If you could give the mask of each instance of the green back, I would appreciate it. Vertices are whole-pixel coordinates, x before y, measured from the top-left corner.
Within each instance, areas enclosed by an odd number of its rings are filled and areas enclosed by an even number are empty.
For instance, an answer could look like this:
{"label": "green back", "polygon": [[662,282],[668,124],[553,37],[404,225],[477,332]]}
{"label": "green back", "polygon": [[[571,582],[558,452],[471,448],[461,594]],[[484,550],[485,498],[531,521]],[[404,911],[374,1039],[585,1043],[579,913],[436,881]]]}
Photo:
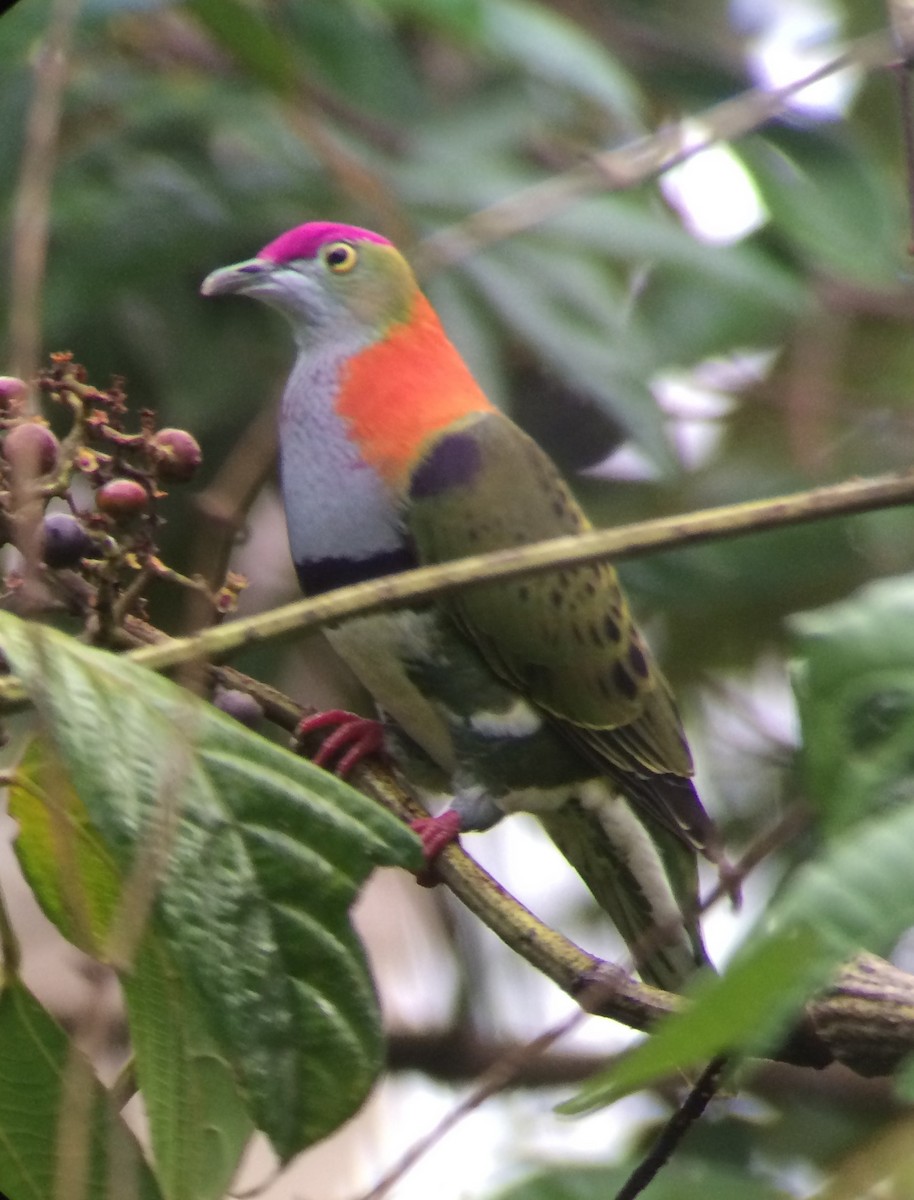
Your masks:
{"label": "green back", "polygon": [[[466,634],[477,644],[494,671],[565,726],[586,753],[621,770],[691,775],[691,760],[668,687],[637,630],[613,566],[603,563],[565,568],[526,578],[463,590],[443,601]],[[433,487],[423,486],[407,508],[406,519],[422,563],[437,563],[473,554],[585,531],[590,525],[555,467],[538,446],[502,414],[485,412],[444,430],[426,446],[423,464],[447,448],[447,439],[473,442],[473,470],[442,475]]]}

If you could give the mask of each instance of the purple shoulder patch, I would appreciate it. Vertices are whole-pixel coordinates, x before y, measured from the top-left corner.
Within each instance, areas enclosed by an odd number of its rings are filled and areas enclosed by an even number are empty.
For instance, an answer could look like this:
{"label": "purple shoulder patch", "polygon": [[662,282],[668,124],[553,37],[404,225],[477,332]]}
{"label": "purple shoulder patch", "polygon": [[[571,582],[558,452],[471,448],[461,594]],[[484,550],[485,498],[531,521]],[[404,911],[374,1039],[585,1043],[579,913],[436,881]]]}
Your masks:
{"label": "purple shoulder patch", "polygon": [[429,455],[422,460],[413,475],[410,485],[410,497],[415,500],[434,496],[450,489],[472,483],[482,466],[482,454],[476,438],[470,433],[458,432],[441,437]]}
{"label": "purple shoulder patch", "polygon": [[279,263],[313,257],[321,246],[328,242],[340,240],[351,241],[364,241],[390,245],[389,240],[367,229],[333,222],[310,222],[287,231],[263,247],[256,257]]}

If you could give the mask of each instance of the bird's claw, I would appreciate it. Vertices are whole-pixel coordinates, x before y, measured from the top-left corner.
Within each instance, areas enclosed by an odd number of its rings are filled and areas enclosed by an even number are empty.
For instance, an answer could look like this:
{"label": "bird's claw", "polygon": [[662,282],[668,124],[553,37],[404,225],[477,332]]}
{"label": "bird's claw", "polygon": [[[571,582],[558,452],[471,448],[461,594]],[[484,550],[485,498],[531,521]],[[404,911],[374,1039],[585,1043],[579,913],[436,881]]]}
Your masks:
{"label": "bird's claw", "polygon": [[426,862],[425,868],[416,875],[417,881],[422,887],[435,887],[440,881],[435,865],[435,860],[447,846],[456,841],[461,831],[461,817],[451,808],[437,816],[418,818],[410,822],[410,828],[419,836]]}
{"label": "bird's claw", "polygon": [[318,713],[303,719],[297,727],[293,736],[293,746],[300,751],[302,743],[311,735],[327,729],[333,730],[322,739],[319,748],[311,758],[315,765],[326,769],[336,756],[340,755],[332,772],[341,778],[345,778],[365,759],[377,754],[383,749],[383,727],[381,722],[341,709],[334,709]]}

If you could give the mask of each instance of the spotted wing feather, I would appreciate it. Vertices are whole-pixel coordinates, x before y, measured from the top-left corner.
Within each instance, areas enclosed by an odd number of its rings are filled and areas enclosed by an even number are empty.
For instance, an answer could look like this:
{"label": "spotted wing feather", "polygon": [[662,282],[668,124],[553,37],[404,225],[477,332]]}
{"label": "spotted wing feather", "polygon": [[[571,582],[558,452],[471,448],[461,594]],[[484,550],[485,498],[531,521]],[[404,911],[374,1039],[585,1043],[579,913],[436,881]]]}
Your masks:
{"label": "spotted wing feather", "polygon": [[[613,566],[603,563],[566,567],[527,578],[466,589],[444,600],[457,623],[482,651],[493,670],[548,713],[565,736],[663,824],[698,849],[706,849],[711,825],[691,784],[692,760],[669,688],[638,632]],[[404,516],[421,563],[438,563],[468,555],[585,531],[590,525],[548,456],[501,413],[486,413],[461,421],[432,438],[410,480]]]}

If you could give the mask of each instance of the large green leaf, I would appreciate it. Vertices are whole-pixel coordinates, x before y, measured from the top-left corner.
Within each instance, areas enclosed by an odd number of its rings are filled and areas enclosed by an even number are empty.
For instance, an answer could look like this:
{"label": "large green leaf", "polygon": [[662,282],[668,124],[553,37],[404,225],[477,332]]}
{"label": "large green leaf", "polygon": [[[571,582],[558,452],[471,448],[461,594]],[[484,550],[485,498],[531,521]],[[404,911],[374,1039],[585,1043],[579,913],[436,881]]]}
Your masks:
{"label": "large green leaf", "polygon": [[800,661],[795,671],[795,685],[804,737],[799,761],[804,788],[818,808],[825,833],[837,835],[876,810],[911,804],[914,799],[914,580],[906,577],[877,582],[864,588],[846,600],[817,611],[797,615],[790,621]]}
{"label": "large green leaf", "polygon": [[574,1098],[561,1106],[561,1111],[572,1114],[590,1111],[612,1103],[626,1094],[679,1071],[693,1069],[716,1055],[752,1044],[761,1044],[783,1020],[788,995],[794,1005],[803,998],[804,970],[816,948],[816,939],[808,930],[785,934],[763,941],[755,952],[744,956],[721,978],[704,978],[690,996],[691,1004],[682,1014],[665,1021],[651,1037],[620,1058],[606,1071],[593,1076]]}
{"label": "large green leaf", "polygon": [[22,677],[67,776],[124,882],[108,954],[116,960],[136,941],[147,912],[154,911],[165,942],[201,1003],[206,1022],[246,1091],[254,1118],[285,1159],[338,1126],[362,1101],[381,1064],[381,1046],[376,1002],[360,945],[349,924],[348,909],[367,873],[377,864],[421,865],[418,841],[402,824],[345,784],[241,727],[182,689],[116,655],[97,651],[49,630],[0,613],[0,643],[14,670]]}
{"label": "large green leaf", "polygon": [[784,122],[769,125],[764,134],[752,135],[733,147],[750,169],[780,236],[816,271],[869,284],[892,284],[900,269],[905,241],[904,210],[893,191],[884,187],[876,164],[863,141],[855,140],[846,129],[834,126],[797,129]]}
{"label": "large green leaf", "polygon": [[482,40],[489,49],[517,64],[532,76],[575,91],[602,105],[619,119],[627,133],[632,134],[641,128],[642,103],[634,79],[606,49],[560,13],[532,0],[487,0],[482,6],[483,17]]}
{"label": "large green leaf", "polygon": [[185,5],[223,46],[232,54],[251,77],[283,97],[290,97],[296,82],[296,68],[287,43],[276,32],[268,21],[263,19],[252,6],[233,0],[185,0]]}
{"label": "large green leaf", "polygon": [[106,1089],[102,1087],[84,1056],[73,1047],[72,1041],[17,979],[6,980],[0,992],[0,1190],[12,1200],[159,1200],[160,1195],[136,1139],[119,1117]]}
{"label": "large green leaf", "polygon": [[665,208],[636,195],[612,194],[587,197],[550,221],[549,230],[575,241],[581,250],[638,265],[675,268],[691,276],[695,302],[704,302],[707,291],[719,291],[724,297],[752,296],[784,317],[797,318],[810,304],[805,290],[796,275],[750,242],[726,246],[707,244],[693,235]]}
{"label": "large green leaf", "polygon": [[123,980],[131,1041],[135,1054],[135,1070],[151,1132],[156,1175],[166,1200],[219,1200],[228,1189],[254,1125],[234,1073],[206,1026],[199,998],[175,963],[163,938],[147,935],[138,947],[132,969]]}
{"label": "large green leaf", "polygon": [[[166,1200],[218,1200],[226,1191],[253,1127],[233,1073],[205,1027],[199,999],[178,970],[153,918],[146,922],[123,983],[137,1079],[141,1089],[150,1130],[157,1179]],[[29,747],[10,792],[9,810],[20,826],[16,849],[22,868],[44,910],[70,941],[94,957],[104,957],[106,943],[113,940],[112,923],[118,919],[122,879],[56,759],[37,741]]]}

